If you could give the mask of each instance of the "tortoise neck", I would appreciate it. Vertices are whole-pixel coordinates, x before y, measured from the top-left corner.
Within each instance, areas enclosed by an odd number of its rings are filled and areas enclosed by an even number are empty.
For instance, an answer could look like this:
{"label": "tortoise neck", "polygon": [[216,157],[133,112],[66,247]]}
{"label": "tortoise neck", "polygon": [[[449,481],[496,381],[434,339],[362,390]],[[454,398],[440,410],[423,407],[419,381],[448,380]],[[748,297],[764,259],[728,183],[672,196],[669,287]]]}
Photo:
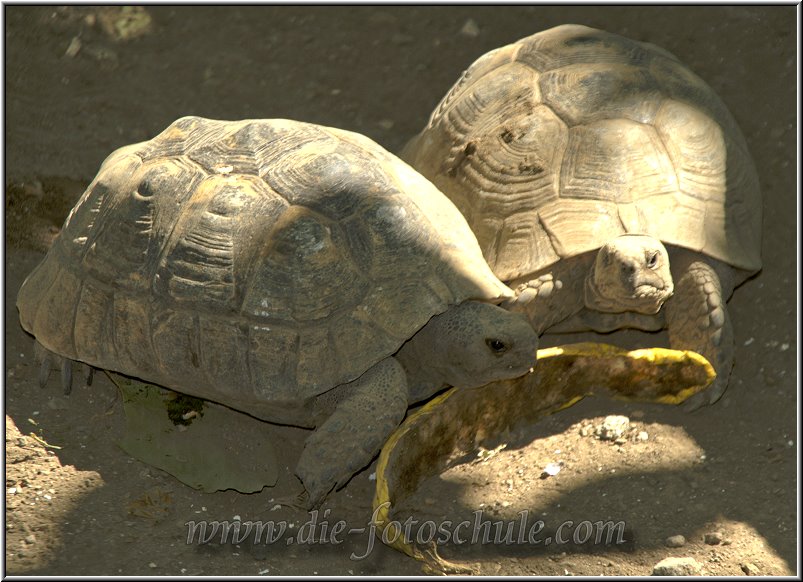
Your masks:
{"label": "tortoise neck", "polygon": [[430,344],[420,341],[417,334],[405,343],[395,355],[396,360],[401,364],[405,371],[408,385],[408,403],[412,404],[426,399],[448,385],[445,379],[445,374],[436,366],[429,363],[433,361]]}

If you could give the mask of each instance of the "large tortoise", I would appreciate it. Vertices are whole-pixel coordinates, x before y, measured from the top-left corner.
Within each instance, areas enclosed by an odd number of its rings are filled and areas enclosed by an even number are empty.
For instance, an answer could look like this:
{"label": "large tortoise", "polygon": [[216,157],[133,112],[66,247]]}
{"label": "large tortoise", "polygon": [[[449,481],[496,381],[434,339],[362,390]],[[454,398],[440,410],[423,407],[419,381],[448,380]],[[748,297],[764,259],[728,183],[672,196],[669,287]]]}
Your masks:
{"label": "large tortoise", "polygon": [[733,361],[733,332],[725,304],[735,287],[762,268],[760,252],[762,205],[757,175],[743,135],[725,105],[704,82],[668,52],[656,46],[579,25],[561,25],[484,54],[467,69],[434,111],[426,128],[407,145],[401,156],[451,198],[468,220],[494,273],[517,290],[516,308],[525,310],[538,331],[609,331],[627,326],[653,331],[667,327],[672,348],[696,350],[712,362],[719,376],[710,389],[694,398],[689,408],[716,401],[726,389]]}
{"label": "large tortoise", "polygon": [[185,116],[151,140],[122,148],[110,155],[66,221],[47,256],[22,285],[17,302],[21,323],[47,351],[63,359],[65,371],[74,360],[129,375],[234,408],[269,421],[316,428],[307,440],[296,470],[314,506],[368,463],[404,415],[408,404],[427,398],[446,385],[477,386],[492,380],[523,375],[535,364],[537,337],[525,317],[495,305],[514,293],[492,274],[468,225],[453,204],[415,171],[372,141],[354,133],[286,120],[247,120],[233,123]]}

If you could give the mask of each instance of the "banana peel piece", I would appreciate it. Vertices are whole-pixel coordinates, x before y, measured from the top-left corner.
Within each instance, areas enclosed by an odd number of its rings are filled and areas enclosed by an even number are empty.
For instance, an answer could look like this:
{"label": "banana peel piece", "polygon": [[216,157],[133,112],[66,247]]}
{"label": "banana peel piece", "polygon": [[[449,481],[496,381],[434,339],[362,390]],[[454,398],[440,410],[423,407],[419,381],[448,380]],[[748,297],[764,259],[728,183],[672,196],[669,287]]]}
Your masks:
{"label": "banana peel piece", "polygon": [[694,352],[655,348],[630,351],[601,343],[579,343],[538,350],[535,371],[519,378],[491,383],[478,388],[453,388],[435,398],[408,417],[386,442],[379,456],[373,514],[376,535],[386,544],[424,563],[424,569],[430,573],[471,574],[476,572],[472,566],[448,561],[439,556],[434,542],[424,547],[405,539],[399,523],[392,520],[393,507],[414,492],[423,480],[445,470],[456,457],[493,442],[494,437],[521,426],[532,424],[546,416],[571,406],[589,395],[606,395],[617,399],[677,404],[707,387],[716,376],[714,369],[704,357]]}

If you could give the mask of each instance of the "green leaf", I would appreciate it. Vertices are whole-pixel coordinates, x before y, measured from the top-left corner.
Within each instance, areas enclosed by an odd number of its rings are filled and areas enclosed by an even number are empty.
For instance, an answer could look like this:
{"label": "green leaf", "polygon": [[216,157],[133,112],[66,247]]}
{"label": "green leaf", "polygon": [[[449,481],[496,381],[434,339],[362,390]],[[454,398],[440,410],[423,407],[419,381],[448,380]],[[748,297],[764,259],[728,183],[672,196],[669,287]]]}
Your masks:
{"label": "green leaf", "polygon": [[[278,477],[278,465],[270,439],[272,432],[269,424],[242,413],[208,401],[202,401],[201,410],[194,415],[190,412],[187,424],[175,424],[168,415],[168,408],[175,420],[176,393],[165,389],[116,374],[109,375],[121,391],[126,419],[126,433],[117,444],[131,456],[167,472],[191,487],[207,492],[229,489],[250,493],[261,491],[266,486],[274,486]],[[187,399],[196,412],[200,403]]]}

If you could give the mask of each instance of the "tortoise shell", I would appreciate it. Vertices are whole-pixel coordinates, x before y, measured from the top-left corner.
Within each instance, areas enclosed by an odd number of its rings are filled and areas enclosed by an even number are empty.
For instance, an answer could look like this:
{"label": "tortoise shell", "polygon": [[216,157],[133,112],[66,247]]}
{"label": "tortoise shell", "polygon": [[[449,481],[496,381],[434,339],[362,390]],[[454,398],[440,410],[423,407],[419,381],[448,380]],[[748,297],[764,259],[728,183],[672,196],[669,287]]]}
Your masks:
{"label": "tortoise shell", "polygon": [[410,142],[401,155],[452,199],[469,221],[494,272],[504,281],[531,274],[560,260],[597,249],[616,236],[626,233],[648,234],[670,244],[703,253],[749,273],[759,270],[762,204],[756,171],[741,131],[727,109],[711,88],[667,51],[655,46],[579,25],[565,25],[541,32],[485,54],[471,65],[436,108],[424,130]]}
{"label": "tortoise shell", "polygon": [[109,156],[69,216],[46,258],[23,284],[18,299],[21,322],[45,347],[63,356],[171,387],[193,387],[192,394],[258,413],[260,401],[298,402],[360,376],[366,369],[393,353],[435,314],[467,299],[495,300],[512,294],[490,271],[471,230],[455,206],[423,177],[372,141],[354,133],[287,120],[252,120],[229,122],[185,116],[150,141],[121,148]]}

